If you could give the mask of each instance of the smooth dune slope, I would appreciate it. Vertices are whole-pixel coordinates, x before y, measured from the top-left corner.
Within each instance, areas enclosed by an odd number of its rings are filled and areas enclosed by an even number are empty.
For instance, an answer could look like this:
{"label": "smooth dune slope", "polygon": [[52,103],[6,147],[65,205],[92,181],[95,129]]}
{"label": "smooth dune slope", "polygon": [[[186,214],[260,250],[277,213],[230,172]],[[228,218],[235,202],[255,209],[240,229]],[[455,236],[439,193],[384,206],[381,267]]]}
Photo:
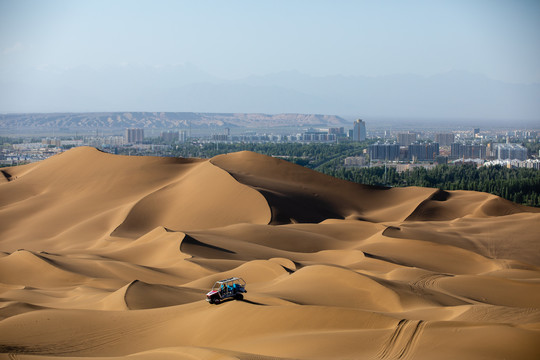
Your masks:
{"label": "smooth dune slope", "polygon": [[[270,216],[265,200],[259,193],[234,181],[227,173],[205,161],[189,159],[114,156],[89,147],[74,149],[43,161],[24,171],[17,169],[6,169],[5,173],[14,174],[0,191],[0,215],[3,225],[0,229],[0,237],[5,246],[8,239],[13,242],[11,249],[22,247],[32,249],[39,248],[40,244],[51,244],[48,249],[55,248],[60,241],[62,247],[84,248],[94,245],[98,240],[114,236],[136,238],[159,226],[175,229],[202,228],[232,224],[239,222],[268,223]],[[205,218],[212,217],[211,225]],[[211,207],[205,200],[213,202]]]}
{"label": "smooth dune slope", "polygon": [[213,164],[225,170],[241,183],[251,186],[256,189],[264,195],[272,209],[274,224],[301,222],[320,222],[329,218],[335,218],[340,219],[351,218],[377,222],[382,221],[401,221],[407,216],[423,201],[436,191],[434,189],[422,188],[409,188],[405,190],[400,188],[387,188],[362,185],[344,181],[300,167],[283,160],[259,155],[255,153],[245,151],[231,154],[217,156],[210,160]]}
{"label": "smooth dune slope", "polygon": [[[417,188],[379,188],[345,182],[274,158],[248,152],[221,155],[208,160],[115,156],[90,148],[77,148],[35,164],[1,169],[0,186],[0,358],[33,360],[48,359],[484,359],[539,359],[540,355],[540,216],[538,209],[523,207],[485,193]],[[246,280],[248,291],[243,300],[234,300],[211,306],[204,297],[215,281],[238,275]]]}

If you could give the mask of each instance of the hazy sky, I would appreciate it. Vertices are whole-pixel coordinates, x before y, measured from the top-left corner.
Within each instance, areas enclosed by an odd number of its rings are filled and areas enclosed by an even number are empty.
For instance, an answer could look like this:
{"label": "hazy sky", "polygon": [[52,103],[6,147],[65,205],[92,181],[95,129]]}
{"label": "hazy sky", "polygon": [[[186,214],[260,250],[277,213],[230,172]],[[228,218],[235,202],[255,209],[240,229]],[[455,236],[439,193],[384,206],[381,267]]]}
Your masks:
{"label": "hazy sky", "polygon": [[100,67],[124,64],[163,66],[189,63],[212,75],[227,79],[292,70],[315,76],[342,74],[371,76],[397,74],[431,75],[457,69],[483,74],[494,79],[512,82],[540,82],[540,0],[507,0],[345,1],[252,1],[158,1],[112,1],[0,0],[0,64],[3,76],[16,83],[16,74],[27,67],[61,69],[81,66]]}

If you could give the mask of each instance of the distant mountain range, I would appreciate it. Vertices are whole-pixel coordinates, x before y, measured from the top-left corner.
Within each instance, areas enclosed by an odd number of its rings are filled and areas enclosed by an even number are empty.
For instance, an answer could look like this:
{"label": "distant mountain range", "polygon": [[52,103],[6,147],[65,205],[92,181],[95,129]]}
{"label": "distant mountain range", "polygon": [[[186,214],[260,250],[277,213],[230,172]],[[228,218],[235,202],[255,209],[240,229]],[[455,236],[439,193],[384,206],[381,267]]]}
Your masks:
{"label": "distant mountain range", "polygon": [[338,75],[321,77],[315,77],[292,71],[233,80],[220,79],[205,73],[194,66],[188,65],[154,67],[129,65],[97,69],[85,67],[66,69],[40,68],[17,74],[8,73],[8,69],[2,69],[0,75],[0,112],[6,113],[51,112],[88,112],[105,111],[110,112],[141,111],[174,112],[183,111],[224,113],[270,113],[337,114],[343,116],[373,117],[380,116],[411,118],[502,119],[540,119],[540,83],[522,84],[512,84],[490,79],[484,76],[463,71],[451,71],[433,76],[399,75],[372,77]]}
{"label": "distant mountain range", "polygon": [[204,113],[182,112],[104,112],[102,113],[38,113],[8,114],[0,115],[0,128],[11,129],[16,128],[41,129],[105,129],[142,128],[165,129],[186,129],[191,126],[196,128],[213,127],[246,127],[250,128],[296,126],[325,126],[338,127],[351,124],[341,117],[330,115],[302,114],[279,114],[275,115],[246,113]]}

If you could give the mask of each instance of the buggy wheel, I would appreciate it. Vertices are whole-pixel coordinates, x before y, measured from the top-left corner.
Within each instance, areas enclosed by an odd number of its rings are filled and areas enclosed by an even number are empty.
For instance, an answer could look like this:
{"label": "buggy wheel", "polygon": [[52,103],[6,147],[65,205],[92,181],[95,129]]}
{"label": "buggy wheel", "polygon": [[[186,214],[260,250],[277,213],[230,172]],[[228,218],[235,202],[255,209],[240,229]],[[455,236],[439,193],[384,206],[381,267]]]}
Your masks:
{"label": "buggy wheel", "polygon": [[212,304],[214,304],[214,300],[213,299],[209,299],[209,303]]}
{"label": "buggy wheel", "polygon": [[237,293],[235,296],[235,299],[238,300],[243,300],[243,295],[241,293]]}
{"label": "buggy wheel", "polygon": [[219,304],[221,301],[222,300],[218,298],[214,298],[213,300],[214,304]]}

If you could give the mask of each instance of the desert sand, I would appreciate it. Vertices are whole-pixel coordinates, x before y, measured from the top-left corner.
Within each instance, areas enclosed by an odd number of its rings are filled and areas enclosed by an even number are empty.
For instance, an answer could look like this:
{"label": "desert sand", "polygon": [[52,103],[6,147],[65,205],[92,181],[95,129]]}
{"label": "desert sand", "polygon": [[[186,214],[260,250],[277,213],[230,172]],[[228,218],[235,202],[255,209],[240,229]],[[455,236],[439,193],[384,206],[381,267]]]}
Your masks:
{"label": "desert sand", "polygon": [[[281,160],[249,152],[222,155],[209,159],[191,159],[115,156],[85,147],[70,150],[38,163],[0,170],[0,358],[36,360],[54,359],[540,359],[540,209],[521,206],[486,193],[418,188],[379,188],[345,182]],[[244,300],[231,300],[214,306],[205,301],[205,295],[215,281],[233,276],[243,277],[248,285]]]}

